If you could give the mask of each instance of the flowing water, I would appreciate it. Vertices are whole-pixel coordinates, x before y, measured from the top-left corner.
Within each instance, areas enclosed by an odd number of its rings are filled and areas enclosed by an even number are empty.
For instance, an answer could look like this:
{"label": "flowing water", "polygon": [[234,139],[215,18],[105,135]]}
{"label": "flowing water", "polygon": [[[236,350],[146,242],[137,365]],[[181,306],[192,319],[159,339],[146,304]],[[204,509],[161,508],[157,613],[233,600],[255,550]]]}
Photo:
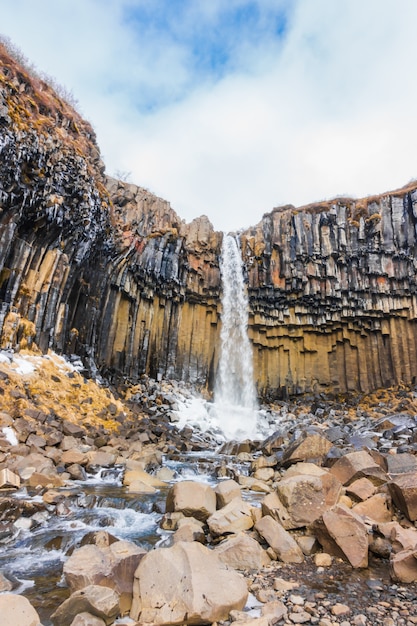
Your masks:
{"label": "flowing water", "polygon": [[220,267],[222,282],[222,309],[221,348],[218,372],[215,391],[215,401],[214,406],[222,429],[226,436],[233,438],[251,437],[255,435],[256,427],[256,420],[257,400],[253,372],[253,358],[252,349],[248,336],[248,315],[249,303],[243,275],[243,264],[237,238],[231,235],[224,235],[223,240]]}

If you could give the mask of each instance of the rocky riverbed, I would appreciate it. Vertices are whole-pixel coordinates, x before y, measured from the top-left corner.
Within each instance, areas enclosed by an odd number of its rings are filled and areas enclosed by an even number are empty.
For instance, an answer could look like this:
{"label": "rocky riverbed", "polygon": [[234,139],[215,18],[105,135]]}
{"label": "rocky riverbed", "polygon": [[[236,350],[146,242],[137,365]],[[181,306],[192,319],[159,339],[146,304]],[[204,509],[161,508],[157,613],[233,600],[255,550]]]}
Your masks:
{"label": "rocky riverbed", "polygon": [[417,395],[411,387],[383,390],[367,396],[328,398],[313,396],[263,407],[260,416],[262,439],[226,442],[218,425],[194,416],[205,400],[196,400],[191,389],[177,383],[144,378],[134,386],[127,381],[111,390],[103,380],[88,378],[79,360],[67,361],[53,354],[0,354],[0,542],[0,609],[4,626],[101,626],[105,624],[255,622],[258,626],[292,624],[342,625],[347,626],[417,624],[417,555]]}

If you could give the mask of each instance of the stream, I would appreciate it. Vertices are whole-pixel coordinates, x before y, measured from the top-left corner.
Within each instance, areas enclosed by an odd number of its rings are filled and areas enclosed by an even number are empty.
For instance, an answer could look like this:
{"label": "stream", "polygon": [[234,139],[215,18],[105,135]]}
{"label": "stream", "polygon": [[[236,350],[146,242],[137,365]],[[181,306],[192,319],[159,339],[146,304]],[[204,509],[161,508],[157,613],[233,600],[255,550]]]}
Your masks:
{"label": "stream", "polygon": [[[159,490],[154,494],[139,495],[130,493],[122,484],[123,468],[119,467],[100,471],[96,476],[90,475],[86,481],[72,481],[71,486],[59,489],[65,496],[63,503],[57,507],[58,515],[41,511],[35,515],[36,525],[30,529],[25,529],[24,518],[21,527],[2,546],[0,554],[0,571],[15,584],[14,591],[27,597],[39,613],[43,626],[51,626],[50,614],[69,596],[69,591],[62,579],[62,568],[67,557],[79,546],[86,535],[98,531],[106,531],[117,538],[131,541],[148,551],[168,538],[170,532],[161,530],[159,525],[165,506],[166,495],[170,485],[179,480],[196,480],[215,485],[218,481],[215,476],[215,466],[220,460],[218,455],[206,452],[200,456],[195,453],[182,455],[181,459],[165,459],[163,465],[174,471],[174,478],[168,486]],[[13,497],[33,503],[42,503],[42,497],[24,488],[14,493]]]}

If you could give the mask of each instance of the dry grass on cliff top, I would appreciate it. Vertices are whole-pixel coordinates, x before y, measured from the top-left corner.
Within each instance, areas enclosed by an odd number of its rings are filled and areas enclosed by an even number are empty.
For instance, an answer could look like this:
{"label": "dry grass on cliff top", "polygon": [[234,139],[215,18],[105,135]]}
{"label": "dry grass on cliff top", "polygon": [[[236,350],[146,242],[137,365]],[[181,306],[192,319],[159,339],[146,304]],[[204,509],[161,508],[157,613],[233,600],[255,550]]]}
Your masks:
{"label": "dry grass on cliff top", "polygon": [[33,351],[23,350],[10,361],[0,361],[0,371],[7,376],[0,378],[0,410],[9,413],[13,418],[24,414],[25,409],[36,409],[47,414],[52,413],[62,419],[79,424],[104,427],[107,431],[116,431],[119,425],[114,416],[121,413],[128,415],[130,412],[120,400],[116,399],[109,389],[99,386],[94,380],[86,379],[61,357],[51,352],[45,355]]}

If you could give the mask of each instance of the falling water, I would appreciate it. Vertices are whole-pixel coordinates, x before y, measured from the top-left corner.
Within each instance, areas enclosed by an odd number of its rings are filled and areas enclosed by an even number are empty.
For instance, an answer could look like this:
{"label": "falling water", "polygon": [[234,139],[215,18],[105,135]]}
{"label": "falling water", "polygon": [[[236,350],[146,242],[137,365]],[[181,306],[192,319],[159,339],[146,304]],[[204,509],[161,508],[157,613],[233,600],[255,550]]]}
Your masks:
{"label": "falling water", "polygon": [[257,405],[255,388],[253,378],[253,362],[252,350],[247,331],[248,323],[248,298],[243,275],[243,265],[240,251],[236,238],[230,235],[224,235],[220,265],[223,292],[222,297],[222,311],[221,348],[218,372],[215,391],[215,408],[223,431],[226,435],[237,438],[250,437],[256,432],[256,411]]}

